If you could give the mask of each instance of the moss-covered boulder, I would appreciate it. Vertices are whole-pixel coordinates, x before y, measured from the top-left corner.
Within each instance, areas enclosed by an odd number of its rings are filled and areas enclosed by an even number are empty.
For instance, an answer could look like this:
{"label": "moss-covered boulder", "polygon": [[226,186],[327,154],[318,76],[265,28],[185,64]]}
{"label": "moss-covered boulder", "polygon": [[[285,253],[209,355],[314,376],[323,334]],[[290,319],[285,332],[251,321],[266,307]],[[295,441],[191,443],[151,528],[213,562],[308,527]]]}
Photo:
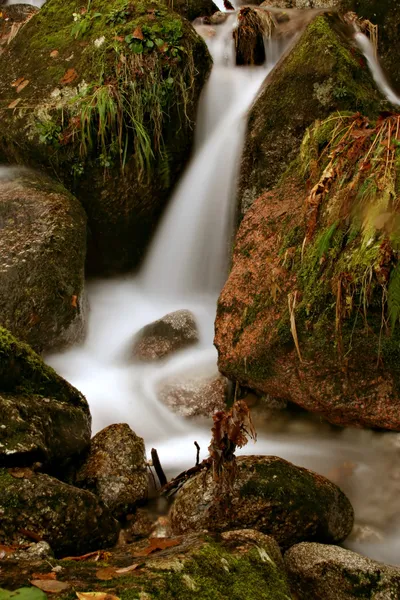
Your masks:
{"label": "moss-covered boulder", "polygon": [[86,249],[86,216],[79,202],[60,184],[27,170],[0,167],[0,323],[20,339],[25,341],[39,352],[81,341],[85,332],[84,312],[85,306],[84,279],[84,268]]}
{"label": "moss-covered boulder", "polygon": [[[102,592],[127,600],[134,598],[172,600],[270,600],[289,600],[290,593],[279,548],[273,539],[255,531],[247,530],[226,532],[217,538],[210,535],[198,534],[182,538],[162,539],[155,538],[126,546],[119,547],[106,553],[99,562],[87,561],[50,560],[39,565],[13,560],[12,556],[2,563],[1,581],[4,588],[13,590],[29,583],[33,574],[49,572],[49,563],[63,568],[57,572],[57,579],[68,584],[69,588],[56,596],[62,600],[71,598],[71,592]],[[152,553],[147,552],[152,547]]]}
{"label": "moss-covered boulder", "polygon": [[196,18],[203,17],[209,17],[213,15],[218,10],[218,6],[211,0],[174,0],[172,7],[174,11],[178,13],[182,16],[191,21],[195,20]]}
{"label": "moss-covered boulder", "polygon": [[170,513],[171,526],[176,535],[192,531],[224,531],[236,528],[245,528],[254,529],[273,536],[282,548],[287,548],[301,541],[319,541],[331,544],[345,539],[351,531],[353,524],[353,510],[349,501],[337,486],[321,476],[276,457],[258,456],[246,456],[237,458],[237,468],[229,493],[221,493],[221,481],[214,481],[212,471],[201,472],[188,480],[178,492]]}
{"label": "moss-covered boulder", "polygon": [[321,15],[311,22],[288,54],[268,78],[249,115],[248,128],[240,172],[239,189],[239,204],[242,215],[260,194],[269,189],[276,183],[298,152],[305,130],[317,118],[323,118],[335,110],[352,110],[375,115],[382,106],[380,97],[364,59],[341,32],[340,20],[337,16]]}
{"label": "moss-covered boulder", "polygon": [[274,398],[290,401],[321,415],[334,424],[400,430],[400,309],[399,224],[398,201],[400,174],[399,115],[387,116],[374,122],[355,114],[334,115],[307,131],[298,159],[276,189],[261,196],[247,213],[238,233],[232,271],[219,299],[215,342],[219,352],[219,368],[226,376]]}
{"label": "moss-covered boulder", "polygon": [[36,460],[48,465],[62,467],[64,462],[84,451],[89,446],[91,429],[91,419],[88,405],[83,395],[54,372],[29,346],[16,340],[7,330],[0,328],[0,466],[23,465],[31,465]]}
{"label": "moss-covered boulder", "polygon": [[292,590],[299,600],[352,600],[395,600],[400,597],[400,569],[379,563],[343,548],[312,543],[303,543],[292,547],[285,555],[285,562]]}
{"label": "moss-covered boulder", "polygon": [[136,506],[142,503],[147,499],[148,483],[144,442],[142,438],[136,435],[127,424],[114,424],[107,427],[95,435],[91,442],[89,453],[84,463],[77,473],[75,483],[80,487],[87,489],[100,498],[108,507],[116,518],[122,518],[135,510]]}
{"label": "moss-covered boulder", "polygon": [[8,545],[21,544],[32,541],[32,538],[47,541],[57,556],[77,555],[104,547],[111,546],[118,540],[119,524],[112,516],[109,510],[91,493],[63,483],[48,475],[36,473],[26,468],[18,469],[0,469],[0,543]]}
{"label": "moss-covered boulder", "polygon": [[88,265],[92,271],[113,271],[131,268],[138,264],[172,188],[190,153],[198,98],[211,66],[211,60],[205,44],[187,21],[172,11],[160,0],[144,0],[140,2],[93,0],[88,11],[87,4],[78,0],[49,0],[28,23],[0,57],[0,114],[2,125],[0,137],[0,160],[37,167],[56,175],[68,189],[73,191],[85,208],[91,233],[88,251]]}

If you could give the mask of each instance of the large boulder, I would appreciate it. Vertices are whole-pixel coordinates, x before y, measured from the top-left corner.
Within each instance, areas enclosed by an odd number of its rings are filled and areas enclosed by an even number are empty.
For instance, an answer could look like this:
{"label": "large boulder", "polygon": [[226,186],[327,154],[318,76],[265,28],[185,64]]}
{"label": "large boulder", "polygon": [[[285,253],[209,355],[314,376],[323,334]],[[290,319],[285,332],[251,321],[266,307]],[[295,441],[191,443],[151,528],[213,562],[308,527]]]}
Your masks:
{"label": "large boulder", "polygon": [[214,373],[208,375],[205,373],[187,372],[161,381],[157,388],[157,397],[172,411],[183,417],[211,417],[215,412],[226,409],[227,389],[227,381],[225,377]]}
{"label": "large boulder", "polygon": [[179,350],[187,348],[195,344],[199,341],[199,335],[194,315],[189,310],[180,310],[168,314],[156,321],[145,326],[135,335],[132,354],[135,360],[147,362],[155,361],[169,356]]}
{"label": "large boulder", "polygon": [[0,167],[0,323],[20,339],[26,341],[38,352],[81,341],[85,332],[85,318],[84,268],[86,249],[86,216],[79,202],[60,184],[27,170]]}
{"label": "large boulder", "polygon": [[[375,122],[353,114],[335,114],[323,122],[319,122],[307,132],[297,161],[275,189],[262,195],[247,213],[237,236],[232,271],[219,299],[215,342],[219,352],[219,367],[222,373],[246,386],[275,398],[292,402],[321,415],[334,424],[400,430],[399,394],[400,370],[399,284],[398,247],[398,207],[396,202],[395,182],[399,180],[398,116],[388,116]],[[377,138],[389,149],[383,154]]]}
{"label": "large boulder", "polygon": [[285,555],[285,562],[292,590],[299,600],[352,600],[395,600],[400,597],[400,569],[373,561],[365,557],[340,547],[311,543],[301,543],[288,550]]}
{"label": "large boulder", "polygon": [[[121,598],[139,598],[143,599],[158,598],[165,600],[211,600],[289,600],[290,593],[279,548],[273,539],[255,531],[248,530],[227,532],[217,537],[199,534],[181,538],[163,539],[155,538],[131,545],[110,550],[102,559],[101,566],[95,561],[54,561],[60,569],[57,573],[58,581],[68,583],[71,587],[57,596],[63,600],[71,596],[72,590],[77,593],[90,591]],[[26,585],[33,579],[32,575],[49,571],[49,563],[35,564],[13,560],[13,556],[2,562],[2,587],[13,589]]]}
{"label": "large boulder", "polygon": [[113,545],[117,541],[120,525],[112,516],[109,510],[90,492],[73,487],[45,474],[41,474],[25,469],[0,469],[0,543],[8,545],[27,543],[33,539],[47,541],[57,556],[76,555]]}
{"label": "large boulder", "polygon": [[319,541],[329,543],[339,542],[348,536],[353,526],[353,510],[349,501],[337,486],[321,476],[276,457],[260,456],[246,456],[237,458],[237,466],[230,493],[221,495],[221,482],[213,480],[213,471],[201,472],[189,479],[178,492],[170,513],[171,525],[175,534],[181,534],[193,531],[224,531],[235,528],[254,529],[273,536],[282,548],[287,548],[301,541]]}
{"label": "large boulder", "polygon": [[259,195],[274,186],[298,153],[305,130],[317,118],[323,118],[336,110],[352,110],[370,114],[377,114],[382,106],[382,99],[376,88],[364,59],[341,32],[341,26],[338,17],[321,14],[311,22],[293,47],[267,79],[249,115],[247,135],[241,165],[238,198],[242,215]]}
{"label": "large boulder", "polygon": [[95,435],[91,442],[89,454],[84,463],[77,473],[75,482],[78,486],[89,490],[101,499],[108,507],[116,518],[121,518],[134,511],[137,505],[144,502],[147,498],[148,480],[146,465],[145,448],[143,439],[135,434],[127,424],[115,424],[107,427]]}
{"label": "large boulder", "polygon": [[88,404],[82,394],[59,376],[51,368],[44,364],[41,358],[25,344],[18,341],[5,329],[0,328],[0,466],[29,465],[36,461],[55,467],[62,467],[63,463],[86,450],[90,442],[91,420]]}
{"label": "large boulder", "polygon": [[198,97],[212,65],[206,45],[186,20],[170,10],[161,0],[149,0],[122,6],[117,1],[92,0],[89,10],[73,1],[53,0],[46,3],[8,46],[0,58],[0,106],[2,126],[0,137],[0,160],[42,168],[57,176],[85,207],[91,234],[88,251],[88,265],[92,271],[113,271],[131,268],[138,264],[172,188],[190,154]]}

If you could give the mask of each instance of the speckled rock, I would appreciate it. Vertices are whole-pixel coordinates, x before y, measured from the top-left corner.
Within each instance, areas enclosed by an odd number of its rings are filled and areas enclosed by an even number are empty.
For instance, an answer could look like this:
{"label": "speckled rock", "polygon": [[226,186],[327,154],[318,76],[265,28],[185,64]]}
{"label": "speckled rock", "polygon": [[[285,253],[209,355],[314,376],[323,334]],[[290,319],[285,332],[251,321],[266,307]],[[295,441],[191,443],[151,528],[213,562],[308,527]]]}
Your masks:
{"label": "speckled rock", "polygon": [[[93,561],[54,561],[63,569],[57,573],[57,580],[72,583],[74,592],[102,592],[127,600],[131,598],[146,600],[158,598],[168,600],[289,600],[290,592],[279,547],[272,538],[252,530],[225,532],[222,536],[198,534],[165,540],[167,548],[147,555],[147,548],[157,540],[146,540],[130,545],[111,549],[102,561],[102,566]],[[37,564],[16,562],[11,559],[3,562],[1,575],[2,587],[13,589],[29,584],[33,573],[50,571],[48,563]],[[133,572],[115,573],[116,570],[140,562],[140,567]],[[73,592],[69,589],[57,595],[58,600],[70,599]],[[109,576],[109,580],[97,577],[100,569]]]}
{"label": "speckled rock", "polygon": [[52,477],[26,469],[0,469],[0,544],[17,544],[32,540],[32,535],[49,543],[56,556],[76,555],[112,545],[118,540],[119,524],[112,516],[108,508],[104,506],[94,494],[63,483]]}
{"label": "speckled rock", "polygon": [[47,178],[29,171],[0,167],[0,325],[8,328],[15,335],[28,343],[38,352],[80,341],[84,335],[84,309],[85,305],[84,284],[84,267],[86,248],[86,216],[79,202],[58,183],[54,183]]}
{"label": "speckled rock", "polygon": [[292,590],[299,600],[354,600],[397,600],[400,596],[400,569],[379,563],[353,552],[339,547],[312,543],[301,543],[291,548],[285,555],[285,562]]}
{"label": "speckled rock", "polygon": [[178,534],[206,529],[212,531],[223,531],[236,528],[251,528],[273,536],[282,548],[287,548],[301,541],[319,541],[329,543],[339,542],[347,537],[351,531],[354,517],[351,505],[347,498],[336,485],[320,475],[294,465],[280,458],[263,456],[246,456],[237,458],[237,472],[230,496],[221,497],[218,484],[213,480],[211,471],[201,472],[190,479],[178,492],[170,513],[171,524],[174,532]]}
{"label": "speckled rock", "polygon": [[17,340],[6,330],[0,327],[0,466],[27,466],[36,461],[61,468],[66,461],[81,453],[89,446],[91,430],[91,418],[87,402],[82,394],[58,375],[27,345]]}
{"label": "speckled rock", "polygon": [[197,343],[199,339],[197,327],[194,316],[189,310],[180,310],[168,314],[153,323],[146,326],[139,331],[134,338],[132,355],[136,360],[149,362],[164,358],[179,350],[186,348]]}
{"label": "speckled rock", "polygon": [[98,496],[108,507],[117,518],[121,518],[134,510],[136,506],[147,499],[148,477],[146,469],[145,449],[143,439],[135,434],[127,424],[114,424],[107,427],[95,435],[91,442],[89,454],[84,464],[79,470],[76,477],[76,485],[86,488]]}

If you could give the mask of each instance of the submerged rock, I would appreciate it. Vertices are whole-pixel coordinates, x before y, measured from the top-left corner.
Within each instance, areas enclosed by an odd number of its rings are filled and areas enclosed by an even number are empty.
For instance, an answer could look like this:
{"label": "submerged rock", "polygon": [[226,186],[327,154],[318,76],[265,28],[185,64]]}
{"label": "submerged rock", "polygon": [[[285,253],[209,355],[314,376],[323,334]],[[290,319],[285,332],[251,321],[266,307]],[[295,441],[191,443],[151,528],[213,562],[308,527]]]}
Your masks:
{"label": "submerged rock", "polygon": [[234,528],[245,528],[254,529],[273,536],[282,548],[287,548],[301,541],[317,541],[332,543],[342,541],[350,534],[353,524],[353,510],[349,501],[337,486],[321,476],[276,457],[258,456],[245,456],[237,458],[237,469],[230,494],[221,495],[218,482],[214,482],[211,470],[201,472],[188,480],[178,492],[170,513],[171,524],[174,533],[179,534],[206,529],[210,531],[224,531]]}
{"label": "submerged rock", "polygon": [[46,4],[24,27],[0,57],[0,106],[2,126],[0,136],[0,161],[27,165],[47,170],[75,194],[86,210],[91,235],[88,246],[88,265],[92,272],[119,271],[137,266],[173,187],[190,154],[199,94],[211,68],[211,61],[206,45],[186,20],[171,10],[160,0],[131,3],[124,6],[115,1],[92,0],[89,10],[58,0]]}
{"label": "submerged rock", "polygon": [[85,304],[84,281],[84,267],[86,251],[86,216],[80,204],[61,184],[53,182],[43,176],[24,169],[0,167],[0,323],[20,339],[25,341],[39,352],[81,341],[85,333],[84,312]]}
{"label": "submerged rock", "polygon": [[[101,567],[95,561],[58,561],[61,571],[56,574],[59,581],[73,582],[74,592],[100,592],[123,598],[139,598],[143,600],[158,598],[165,600],[211,600],[289,600],[290,593],[279,548],[273,539],[255,531],[229,531],[216,538],[210,535],[195,535],[158,541],[160,550],[148,555],[148,548],[158,546],[156,538],[112,550],[102,560]],[[30,583],[33,573],[48,572],[49,567],[47,563],[38,566],[28,563],[14,562],[10,559],[2,563],[2,586],[13,589]],[[62,600],[71,595],[71,589],[58,595]],[[122,571],[139,563],[139,568]]]}
{"label": "submerged rock", "polygon": [[299,600],[345,600],[395,600],[400,597],[400,569],[373,561],[354,552],[335,546],[329,546],[313,543],[301,543],[291,548],[285,555],[285,563],[291,586],[293,592]]}
{"label": "submerged rock", "polygon": [[135,336],[133,350],[133,357],[137,360],[149,362],[167,357],[177,351],[191,346],[197,343],[199,339],[198,331],[194,315],[189,310],[180,310],[168,314],[156,321],[142,328]]}
{"label": "submerged rock", "polygon": [[78,555],[112,545],[118,540],[119,524],[112,516],[109,510],[91,493],[63,483],[52,477],[26,469],[0,469],[0,544],[22,544],[35,538],[48,542],[57,556]]}
{"label": "submerged rock", "polygon": [[145,448],[143,439],[135,434],[127,424],[114,424],[107,427],[95,435],[91,442],[89,454],[83,465],[79,470],[76,477],[76,485],[87,489],[92,492],[104,502],[116,518],[121,518],[134,511],[136,506],[147,499],[148,479],[146,467]]}
{"label": "submerged rock", "polygon": [[31,465],[36,461],[43,462],[46,466],[50,465],[60,467],[69,459],[81,453],[87,448],[90,441],[91,419],[88,405],[83,395],[48,367],[30,347],[14,338],[7,330],[0,328],[0,466],[18,465],[23,466]]}
{"label": "submerged rock", "polygon": [[274,21],[268,12],[263,10],[258,10],[251,7],[245,7],[240,9],[238,16],[238,23],[233,33],[236,50],[236,65],[263,65],[266,59],[264,42],[264,38],[271,37],[271,33],[274,27]]}

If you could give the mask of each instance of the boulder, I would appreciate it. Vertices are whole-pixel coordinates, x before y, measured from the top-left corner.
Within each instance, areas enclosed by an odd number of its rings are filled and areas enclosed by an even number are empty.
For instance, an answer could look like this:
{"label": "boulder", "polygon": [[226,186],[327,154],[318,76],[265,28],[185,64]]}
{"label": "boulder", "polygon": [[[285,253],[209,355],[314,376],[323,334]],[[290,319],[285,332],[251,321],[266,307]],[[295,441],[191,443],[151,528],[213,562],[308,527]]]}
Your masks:
{"label": "boulder", "polygon": [[[17,34],[25,23],[37,12],[37,8],[34,6],[26,4],[14,4],[2,9],[0,13],[0,55],[4,52],[6,47]],[[3,4],[0,1],[0,6]]]}
{"label": "boulder", "polygon": [[107,427],[95,435],[91,442],[89,453],[84,463],[77,473],[75,484],[91,491],[104,502],[116,518],[121,518],[134,511],[137,505],[144,502],[147,498],[148,479],[146,467],[145,448],[143,439],[135,434],[127,424],[114,424]]}
{"label": "boulder", "polygon": [[38,460],[47,466],[60,467],[69,459],[82,453],[89,446],[91,429],[91,419],[88,404],[81,393],[56,374],[54,370],[47,366],[38,355],[25,344],[16,340],[7,330],[0,328],[0,467],[18,465],[27,466]]}
{"label": "boulder", "polygon": [[39,539],[47,542],[57,556],[77,555],[113,545],[118,540],[119,524],[112,516],[108,508],[101,503],[96,496],[87,491],[76,488],[47,475],[36,473],[26,468],[0,469],[0,543],[8,545],[20,544]]}
{"label": "boulder", "polygon": [[[100,563],[92,561],[52,561],[62,568],[57,574],[57,580],[69,583],[75,592],[98,592],[124,598],[128,597],[145,599],[158,598],[165,600],[207,600],[211,598],[221,600],[289,600],[290,593],[279,548],[273,539],[255,531],[248,530],[227,532],[217,538],[210,535],[197,534],[181,538],[164,539],[156,538],[110,550]],[[49,571],[48,563],[36,564],[16,562],[10,559],[2,562],[2,585],[8,589],[14,589],[29,584],[33,573],[45,573]],[[70,588],[57,596],[64,599],[73,592]],[[150,554],[147,550],[152,547],[159,550]],[[140,569],[131,568],[140,562]]]}
{"label": "boulder", "polygon": [[37,351],[45,351],[81,341],[85,333],[85,310],[84,267],[86,251],[86,216],[79,202],[61,185],[31,171],[0,167],[0,323],[20,339],[27,342]]}
{"label": "boulder", "polygon": [[203,17],[208,17],[214,14],[218,10],[218,6],[211,0],[174,0],[173,10],[182,16],[191,21],[195,20],[196,18]]}
{"label": "boulder", "polygon": [[45,4],[8,46],[0,58],[0,106],[2,125],[0,137],[0,161],[42,168],[56,176],[81,202],[87,214],[90,231],[87,263],[91,272],[113,272],[132,268],[138,265],[172,189],[190,154],[199,94],[211,68],[211,61],[206,45],[189,23],[160,0],[149,0],[122,6],[117,1],[93,0],[88,10],[72,1],[55,0]]}
{"label": "boulder", "polygon": [[239,10],[237,27],[234,30],[233,34],[236,50],[236,65],[263,65],[266,59],[264,42],[264,38],[271,37],[271,33],[275,25],[273,19],[267,11],[257,9],[250,7],[244,7]]}
{"label": "boulder", "polygon": [[199,337],[196,323],[194,315],[189,310],[180,310],[168,314],[156,321],[144,327],[136,334],[133,344],[133,356],[136,360],[148,362],[155,361],[169,356],[177,351],[191,346],[195,344],[199,341]]}
{"label": "boulder", "polygon": [[314,543],[302,543],[292,547],[285,555],[285,562],[292,590],[298,600],[307,600],[311,597],[315,600],[394,600],[400,597],[400,569],[373,561],[358,554],[342,548]]}
{"label": "boulder", "polygon": [[171,526],[175,534],[206,530],[213,531],[226,531],[233,528],[254,529],[273,536],[282,548],[287,548],[301,541],[319,541],[329,543],[339,542],[348,536],[353,526],[353,510],[347,498],[336,485],[321,476],[276,457],[260,456],[244,456],[237,459],[237,468],[230,493],[221,496],[220,482],[214,481],[211,470],[199,473],[188,480],[178,492],[170,513]]}
{"label": "boulder", "polygon": [[298,153],[305,130],[318,118],[322,119],[336,110],[359,111],[368,115],[377,114],[383,107],[383,101],[376,88],[365,60],[342,33],[338,16],[320,15],[311,22],[300,37],[267,79],[249,114],[248,127],[240,171],[238,197],[241,214],[245,213],[254,201],[264,192],[272,188]]}

